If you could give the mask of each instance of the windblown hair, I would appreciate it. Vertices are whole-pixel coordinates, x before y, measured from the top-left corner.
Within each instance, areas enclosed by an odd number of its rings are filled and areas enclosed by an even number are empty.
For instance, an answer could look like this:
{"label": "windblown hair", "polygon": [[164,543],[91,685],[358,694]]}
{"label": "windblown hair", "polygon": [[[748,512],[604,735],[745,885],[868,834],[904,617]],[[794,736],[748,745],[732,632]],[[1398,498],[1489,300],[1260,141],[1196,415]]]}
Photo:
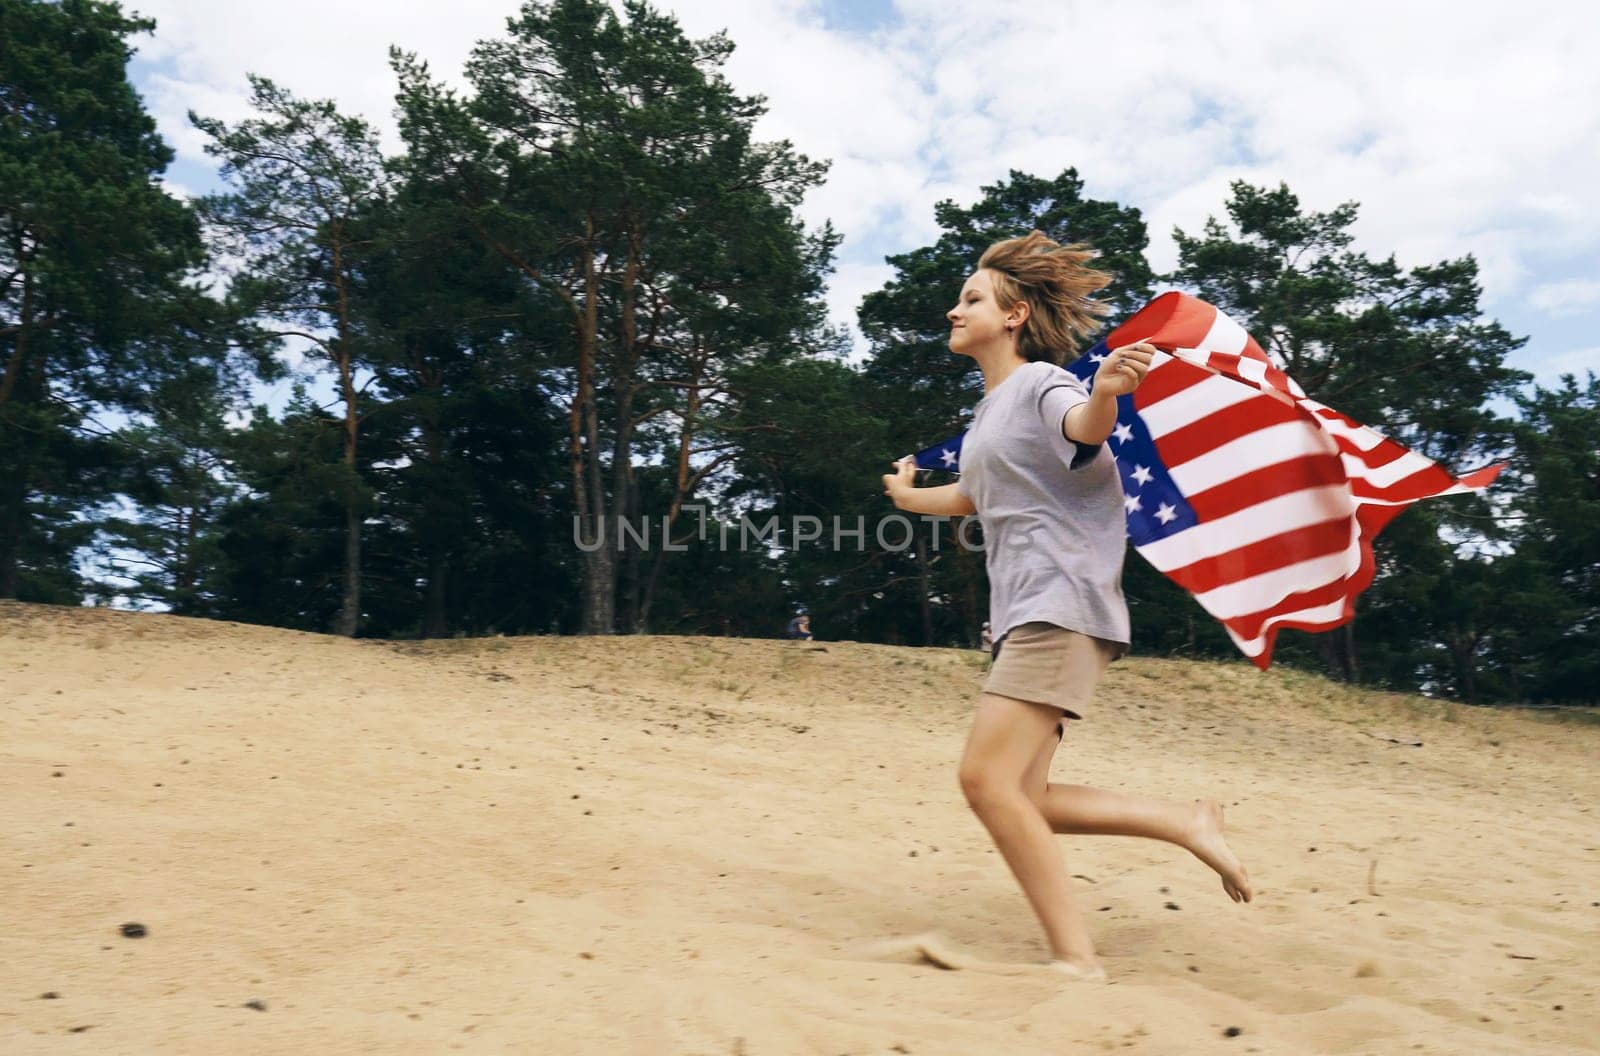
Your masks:
{"label": "windblown hair", "polygon": [[1078,352],[1080,340],[1095,333],[1102,326],[1099,317],[1109,313],[1111,305],[1092,299],[1091,294],[1113,282],[1113,275],[1087,266],[1099,254],[1087,244],[1061,245],[1036,229],[1025,236],[993,243],[982,255],[978,267],[991,269],[999,310],[1008,311],[1020,300],[1028,304],[1030,312],[1018,332],[1018,351],[1028,362],[1046,361],[1060,366]]}

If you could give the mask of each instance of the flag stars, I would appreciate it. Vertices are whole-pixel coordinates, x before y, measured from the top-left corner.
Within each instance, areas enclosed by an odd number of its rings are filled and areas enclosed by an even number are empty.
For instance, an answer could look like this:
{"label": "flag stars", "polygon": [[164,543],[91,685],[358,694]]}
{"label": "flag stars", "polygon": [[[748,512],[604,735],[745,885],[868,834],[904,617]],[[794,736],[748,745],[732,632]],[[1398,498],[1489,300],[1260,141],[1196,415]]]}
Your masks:
{"label": "flag stars", "polygon": [[1150,482],[1153,476],[1147,467],[1141,465],[1137,465],[1131,476],[1141,486]]}
{"label": "flag stars", "polygon": [[1137,495],[1125,495],[1124,503],[1126,512],[1131,513],[1140,512],[1142,508],[1141,501]]}
{"label": "flag stars", "polygon": [[1133,438],[1133,432],[1130,426],[1125,423],[1119,421],[1118,426],[1114,429],[1112,434],[1119,443],[1127,443]]}
{"label": "flag stars", "polygon": [[951,467],[957,464],[957,454],[952,450],[947,448],[940,451],[940,457],[946,468]]}
{"label": "flag stars", "polygon": [[1174,507],[1166,503],[1160,503],[1154,516],[1164,525],[1169,523],[1178,517]]}

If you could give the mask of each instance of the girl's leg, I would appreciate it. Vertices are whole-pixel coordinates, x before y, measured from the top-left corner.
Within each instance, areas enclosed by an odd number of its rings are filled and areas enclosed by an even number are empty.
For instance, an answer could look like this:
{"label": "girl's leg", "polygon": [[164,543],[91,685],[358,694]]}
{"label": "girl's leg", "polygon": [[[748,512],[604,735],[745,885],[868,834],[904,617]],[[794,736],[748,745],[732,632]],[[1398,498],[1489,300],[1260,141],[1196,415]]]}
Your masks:
{"label": "girl's leg", "polygon": [[1023,789],[1055,833],[1135,836],[1165,841],[1189,850],[1217,872],[1230,899],[1248,903],[1253,894],[1247,872],[1224,840],[1221,805],[1211,800],[1186,804],[1125,794],[1081,785],[1047,783],[1048,766],[1058,744],[1053,737],[1039,751],[1025,775]]}
{"label": "girl's leg", "polygon": [[1056,710],[1045,706],[983,692],[958,773],[963,793],[1016,877],[1043,926],[1055,959],[1088,971],[1099,970],[1093,944],[1072,895],[1070,877],[1045,817],[1024,789],[1023,777],[1046,741],[1055,742]]}

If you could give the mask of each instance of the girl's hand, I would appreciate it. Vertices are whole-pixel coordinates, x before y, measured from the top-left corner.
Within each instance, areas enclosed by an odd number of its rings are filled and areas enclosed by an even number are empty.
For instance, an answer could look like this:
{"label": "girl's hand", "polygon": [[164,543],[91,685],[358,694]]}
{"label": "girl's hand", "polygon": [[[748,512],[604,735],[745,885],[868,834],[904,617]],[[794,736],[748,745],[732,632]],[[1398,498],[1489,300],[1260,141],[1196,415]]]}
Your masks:
{"label": "girl's hand", "polygon": [[1136,389],[1150,369],[1157,348],[1147,342],[1140,342],[1110,351],[1094,375],[1093,392],[1114,396],[1128,395]]}
{"label": "girl's hand", "polygon": [[896,506],[900,507],[900,497],[903,493],[914,490],[916,467],[914,459],[910,456],[891,463],[897,466],[897,472],[883,475],[884,494],[890,498]]}

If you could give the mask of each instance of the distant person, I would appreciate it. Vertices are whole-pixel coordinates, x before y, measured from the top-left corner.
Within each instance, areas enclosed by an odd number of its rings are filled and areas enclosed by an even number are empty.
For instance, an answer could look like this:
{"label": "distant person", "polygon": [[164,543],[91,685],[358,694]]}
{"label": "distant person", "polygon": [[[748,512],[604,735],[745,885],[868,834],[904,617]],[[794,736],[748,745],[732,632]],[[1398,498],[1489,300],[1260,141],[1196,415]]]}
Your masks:
{"label": "distant person", "polygon": [[993,638],[990,621],[984,621],[980,633],[980,648],[986,653],[991,651],[993,646]]}
{"label": "distant person", "polygon": [[810,615],[803,610],[789,621],[785,633],[785,638],[793,640],[813,640],[813,635],[810,628]]}
{"label": "distant person", "polygon": [[1123,491],[1115,458],[1105,444],[1117,425],[1118,398],[1135,392],[1150,369],[1157,348],[1143,342],[1107,350],[1095,373],[1092,392],[1061,364],[1077,352],[1079,338],[1095,331],[1109,306],[1092,298],[1113,276],[1089,266],[1096,253],[1086,245],[1060,245],[1036,231],[989,246],[948,312],[950,351],[976,361],[985,386],[964,439],[959,480],[943,487],[917,488],[914,461],[902,459],[882,483],[899,510],[958,517],[977,513],[984,531],[994,654],[959,767],[959,786],[1022,887],[1046,933],[1054,967],[1073,979],[1105,979],[1091,937],[1073,896],[1071,874],[1051,838],[1052,833],[1130,835],[1162,840],[1187,849],[1218,873],[1230,899],[1247,903],[1253,895],[1247,873],[1224,839],[1221,805],[1214,801],[1174,802],[1046,780],[1068,719],[1080,719],[1105,668],[1129,647],[1129,617],[1121,586],[1126,537]]}

